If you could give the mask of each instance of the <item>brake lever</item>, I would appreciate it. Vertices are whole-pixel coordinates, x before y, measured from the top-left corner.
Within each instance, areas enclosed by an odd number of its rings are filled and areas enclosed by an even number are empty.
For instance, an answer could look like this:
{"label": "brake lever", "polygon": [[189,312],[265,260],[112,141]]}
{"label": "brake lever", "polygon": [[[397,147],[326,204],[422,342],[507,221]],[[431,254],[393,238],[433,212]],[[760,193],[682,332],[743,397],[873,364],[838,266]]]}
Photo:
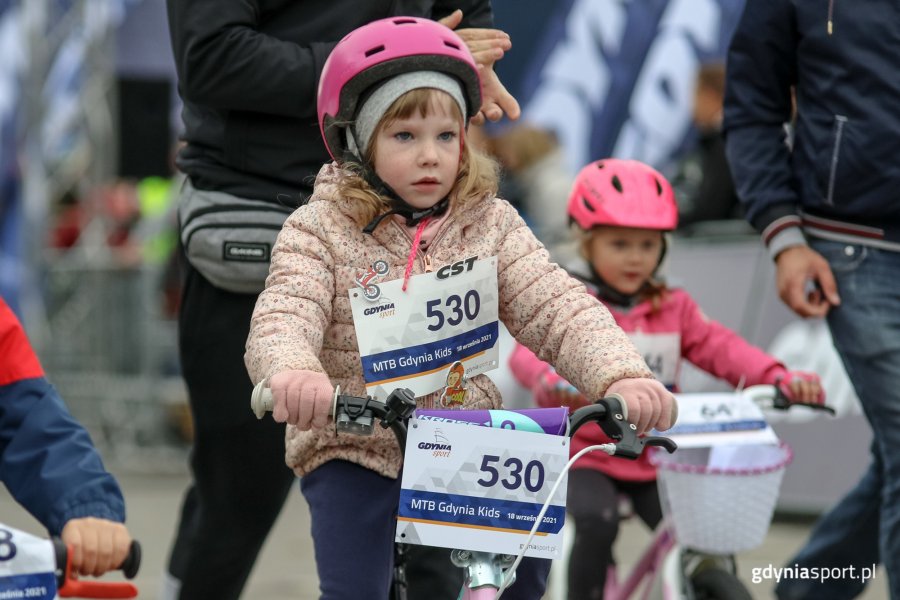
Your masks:
{"label": "brake lever", "polygon": [[836,411],[831,407],[824,404],[815,403],[791,402],[778,385],[774,385],[776,392],[772,401],[772,408],[783,411],[787,411],[793,406],[804,406],[815,410],[826,411],[832,416],[836,416]]}
{"label": "brake lever", "polygon": [[615,456],[636,460],[648,446],[656,446],[664,448],[671,455],[677,448],[677,444],[669,438],[658,436],[638,437],[635,426],[625,420],[622,400],[614,395],[599,400],[593,405],[580,409],[574,413],[570,428],[570,436],[574,434],[581,426],[590,421],[596,421],[607,436],[615,442],[616,447]]}

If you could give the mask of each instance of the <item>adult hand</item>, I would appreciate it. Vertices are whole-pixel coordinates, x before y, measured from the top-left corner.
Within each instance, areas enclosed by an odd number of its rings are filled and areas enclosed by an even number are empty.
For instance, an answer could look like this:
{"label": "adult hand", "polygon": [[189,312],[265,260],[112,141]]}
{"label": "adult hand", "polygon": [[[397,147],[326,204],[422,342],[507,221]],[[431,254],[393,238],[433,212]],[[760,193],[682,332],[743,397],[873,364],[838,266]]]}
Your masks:
{"label": "adult hand", "polygon": [[[776,258],[776,277],[779,296],[785,304],[801,317],[824,317],[832,307],[840,304],[836,281],[828,263],[822,256],[806,245],[790,247],[780,252]],[[810,292],[807,287],[810,283],[815,287]]]}
{"label": "adult hand", "polygon": [[268,383],[274,399],[273,416],[275,421],[289,423],[304,431],[314,428],[321,428],[325,427],[332,412],[334,389],[328,376],[320,372],[305,370],[291,370],[278,373],[272,376]]}
{"label": "adult hand", "polygon": [[636,426],[638,435],[653,429],[663,431],[673,426],[677,418],[677,404],[673,395],[658,380],[646,378],[631,378],[619,380],[610,385],[605,395],[616,393],[624,399],[628,413],[627,420]]}
{"label": "adult hand", "polygon": [[62,530],[61,539],[69,548],[71,564],[74,572],[81,575],[99,576],[120,566],[127,557],[132,539],[124,524],[99,518],[87,517],[69,520]]}
{"label": "adult hand", "polygon": [[472,117],[471,122],[477,125],[483,124],[485,120],[498,121],[506,113],[509,118],[515,120],[520,116],[520,108],[517,101],[506,89],[500,81],[493,69],[493,64],[504,56],[505,52],[511,48],[511,42],[508,34],[500,30],[483,28],[470,28],[456,29],[463,18],[463,12],[458,9],[449,15],[439,20],[440,23],[454,30],[466,44],[478,66],[482,84],[482,106],[477,114]]}

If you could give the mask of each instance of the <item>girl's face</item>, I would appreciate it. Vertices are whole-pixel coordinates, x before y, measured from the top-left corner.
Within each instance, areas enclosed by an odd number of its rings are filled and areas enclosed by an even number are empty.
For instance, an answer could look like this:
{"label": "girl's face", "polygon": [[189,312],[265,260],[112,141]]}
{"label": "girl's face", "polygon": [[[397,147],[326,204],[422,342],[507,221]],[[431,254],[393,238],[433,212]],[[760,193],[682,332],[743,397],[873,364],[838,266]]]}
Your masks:
{"label": "girl's face", "polygon": [[636,294],[653,274],[658,264],[663,245],[663,235],[660,231],[642,229],[606,226],[597,228],[592,231],[588,246],[589,258],[596,271],[608,285],[620,293],[630,295]]}
{"label": "girl's face", "polygon": [[460,163],[460,123],[455,114],[452,97],[443,92],[435,91],[429,104],[427,114],[423,116],[417,111],[407,118],[396,119],[380,129],[374,141],[374,164],[376,174],[410,205],[419,209],[430,208],[449,194],[455,183]]}

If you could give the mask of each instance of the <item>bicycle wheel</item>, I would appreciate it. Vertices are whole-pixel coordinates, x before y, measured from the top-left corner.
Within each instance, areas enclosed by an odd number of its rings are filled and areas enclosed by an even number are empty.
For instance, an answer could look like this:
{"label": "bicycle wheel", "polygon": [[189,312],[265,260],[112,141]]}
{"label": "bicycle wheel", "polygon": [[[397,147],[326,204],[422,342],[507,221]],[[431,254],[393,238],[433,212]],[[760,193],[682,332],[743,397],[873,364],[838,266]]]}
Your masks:
{"label": "bicycle wheel", "polygon": [[691,577],[691,582],[695,595],[696,600],[753,600],[752,596],[742,582],[733,574],[725,570],[716,567],[702,570]]}

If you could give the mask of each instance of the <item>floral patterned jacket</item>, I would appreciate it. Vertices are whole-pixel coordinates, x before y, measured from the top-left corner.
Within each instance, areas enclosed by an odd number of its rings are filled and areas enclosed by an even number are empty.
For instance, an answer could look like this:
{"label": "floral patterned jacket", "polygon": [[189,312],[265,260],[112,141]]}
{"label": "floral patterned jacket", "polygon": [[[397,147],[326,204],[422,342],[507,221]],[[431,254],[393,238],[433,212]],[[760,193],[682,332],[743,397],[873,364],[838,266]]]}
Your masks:
{"label": "floral patterned jacket", "polygon": [[[362,396],[366,393],[348,291],[355,287],[354,279],[377,260],[384,260],[391,266],[383,281],[403,277],[413,242],[406,230],[393,220],[386,220],[370,235],[363,234],[351,200],[340,197],[335,183],[341,175],[340,166],[326,164],[318,174],[312,199],[288,218],[277,240],[265,289],[257,299],[244,359],[254,383],[285,370],[311,370],[325,373],[346,393]],[[509,202],[487,195],[480,198],[453,199],[450,215],[441,225],[424,253],[417,249],[413,275],[475,255],[480,259],[498,257],[499,316],[510,333],[590,397],[601,397],[610,383],[626,377],[653,377],[643,359],[603,305],[554,262]],[[392,432],[378,428],[373,436],[336,435],[332,427],[302,432],[288,425],[286,436],[286,462],[300,477],[330,460],[341,459],[362,465],[388,477],[397,478],[402,458]],[[500,408],[499,391],[486,374],[469,379],[465,409]],[[418,399],[419,406],[432,407],[440,391]]]}

